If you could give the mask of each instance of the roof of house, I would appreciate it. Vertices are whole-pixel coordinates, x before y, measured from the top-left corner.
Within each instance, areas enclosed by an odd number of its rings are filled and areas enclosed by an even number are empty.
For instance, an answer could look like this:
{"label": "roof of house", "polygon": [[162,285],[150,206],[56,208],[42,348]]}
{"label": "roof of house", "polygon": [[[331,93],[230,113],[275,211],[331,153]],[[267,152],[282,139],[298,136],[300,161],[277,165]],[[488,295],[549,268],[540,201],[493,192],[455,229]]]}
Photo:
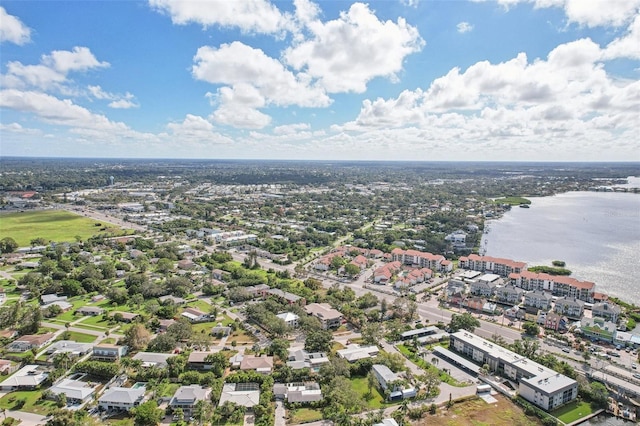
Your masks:
{"label": "roof of house", "polygon": [[93,347],[93,343],[79,343],[74,341],[66,340],[61,340],[56,342],[55,342],[47,348],[46,352],[47,354],[56,353],[70,353],[68,352],[86,353],[90,351]]}
{"label": "roof of house", "polygon": [[286,322],[295,321],[299,319],[299,316],[291,312],[286,312],[276,315],[276,316]]}
{"label": "roof of house", "polygon": [[273,368],[273,364],[274,360],[272,356],[264,356],[258,357],[251,355],[245,355],[240,364],[240,370],[258,370],[267,369],[271,370]]}
{"label": "roof of house", "polygon": [[99,403],[110,403],[133,404],[143,396],[145,395],[146,389],[145,387],[137,388],[112,387],[107,390],[104,393],[98,400]]}
{"label": "roof of house", "polygon": [[260,395],[259,384],[257,383],[224,383],[219,402],[219,406],[223,405],[226,402],[231,402],[249,408],[259,404]]}
{"label": "roof of house", "polygon": [[325,320],[340,319],[343,315],[338,310],[334,309],[327,303],[312,303],[305,306],[305,310],[308,314],[316,316]]}
{"label": "roof of house", "polygon": [[189,363],[201,363],[205,362],[206,357],[210,355],[214,354],[218,351],[207,352],[209,351],[194,351],[190,353],[188,360]]}
{"label": "roof of house", "polygon": [[15,342],[20,342],[27,343],[33,345],[41,345],[52,339],[54,337],[54,333],[44,333],[46,334],[32,335],[26,335],[22,336],[15,340]]}
{"label": "roof of house", "polygon": [[91,386],[88,382],[84,382],[79,380],[64,379],[52,387],[48,388],[51,392],[57,395],[64,393],[68,398],[80,400],[84,400],[95,392],[97,386]]}
{"label": "roof of house", "polygon": [[38,365],[26,365],[11,376],[0,383],[0,386],[4,387],[8,387],[12,386],[17,387],[35,387],[39,385],[47,379],[48,373],[44,372]]}
{"label": "roof of house", "polygon": [[356,361],[360,359],[369,358],[378,354],[379,350],[377,346],[366,346],[362,347],[358,345],[348,345],[347,348],[337,351],[338,355],[350,362]]}
{"label": "roof of house", "polygon": [[164,353],[148,352],[138,352],[132,359],[141,361],[143,366],[162,365],[167,365],[167,359],[173,356],[173,354]]}
{"label": "roof of house", "polygon": [[181,402],[186,402],[195,404],[198,400],[206,400],[209,396],[211,392],[211,388],[204,387],[197,385],[190,385],[186,386],[182,386],[177,389],[170,402],[170,405],[174,405]]}

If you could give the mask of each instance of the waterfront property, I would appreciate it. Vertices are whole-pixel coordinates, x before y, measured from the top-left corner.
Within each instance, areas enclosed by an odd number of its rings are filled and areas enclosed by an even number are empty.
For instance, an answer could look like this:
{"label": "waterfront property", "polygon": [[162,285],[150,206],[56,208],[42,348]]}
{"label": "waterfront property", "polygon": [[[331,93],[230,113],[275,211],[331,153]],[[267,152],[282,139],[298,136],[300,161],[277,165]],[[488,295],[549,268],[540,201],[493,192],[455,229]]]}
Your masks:
{"label": "waterfront property", "polygon": [[518,354],[466,331],[459,331],[451,335],[450,348],[470,358],[481,365],[487,364],[491,370],[518,383],[519,394],[528,401],[548,411],[574,400],[578,394],[578,383],[574,380]]}

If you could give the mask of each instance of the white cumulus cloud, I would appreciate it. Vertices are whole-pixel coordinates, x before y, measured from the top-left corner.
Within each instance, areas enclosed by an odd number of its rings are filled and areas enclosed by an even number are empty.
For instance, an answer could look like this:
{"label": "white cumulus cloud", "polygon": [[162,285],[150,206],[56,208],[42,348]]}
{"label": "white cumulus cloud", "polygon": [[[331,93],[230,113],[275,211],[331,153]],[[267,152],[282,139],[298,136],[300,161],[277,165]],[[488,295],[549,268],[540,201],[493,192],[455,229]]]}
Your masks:
{"label": "white cumulus cloud", "polygon": [[294,105],[305,107],[320,107],[327,106],[332,102],[322,89],[312,85],[310,79],[303,73],[295,74],[286,68],[277,60],[266,55],[262,50],[251,47],[237,41],[230,44],[224,44],[217,48],[206,46],[199,48],[194,59],[195,64],[192,69],[193,76],[197,79],[211,83],[232,85],[239,84],[249,84],[255,87],[265,99],[267,103],[271,103],[279,106]]}
{"label": "white cumulus cloud", "polygon": [[329,93],[350,92],[361,93],[365,91],[367,83],[374,78],[383,77],[395,80],[403,68],[403,62],[407,56],[422,49],[424,42],[416,28],[408,24],[404,18],[398,18],[397,22],[389,21],[381,22],[365,3],[353,3],[348,11],[341,12],[339,18],[325,23],[317,20],[307,23],[306,29],[311,34],[308,38],[296,41],[293,46],[286,49],[283,56],[287,64],[298,70],[302,70],[318,81]]}
{"label": "white cumulus cloud", "polygon": [[182,25],[190,23],[195,23],[207,27],[217,25],[224,27],[236,27],[245,32],[250,32],[270,34],[279,33],[286,29],[291,27],[291,18],[283,14],[272,4],[266,0],[214,1],[167,0],[148,0],[151,7],[170,16],[174,24]]}
{"label": "white cumulus cloud", "polygon": [[20,21],[20,19],[12,15],[9,15],[3,7],[0,7],[0,42],[10,42],[19,45],[23,45],[30,42],[31,30]]}

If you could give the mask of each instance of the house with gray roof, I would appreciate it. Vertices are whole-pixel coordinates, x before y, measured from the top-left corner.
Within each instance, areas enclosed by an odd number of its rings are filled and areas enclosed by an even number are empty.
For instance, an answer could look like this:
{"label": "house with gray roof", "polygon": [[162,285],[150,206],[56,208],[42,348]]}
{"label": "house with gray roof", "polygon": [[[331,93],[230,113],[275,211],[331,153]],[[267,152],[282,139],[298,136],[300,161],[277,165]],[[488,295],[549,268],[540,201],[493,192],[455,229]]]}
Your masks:
{"label": "house with gray roof", "polygon": [[98,400],[98,404],[101,409],[105,411],[113,410],[126,411],[141,404],[144,401],[146,389],[145,387],[134,388],[112,387],[104,392],[102,396]]}
{"label": "house with gray roof", "polygon": [[521,303],[523,292],[521,288],[510,285],[509,286],[499,287],[496,290],[497,301],[500,303],[510,305],[517,305]]}
{"label": "house with gray roof", "polygon": [[613,303],[605,301],[603,302],[595,303],[592,308],[592,313],[594,317],[599,317],[612,322],[616,324],[621,313],[621,308],[617,305]]}
{"label": "house with gray roof", "polygon": [[554,312],[567,317],[571,319],[580,319],[584,311],[584,306],[585,302],[576,298],[564,297],[555,301]]}
{"label": "house with gray roof", "polygon": [[66,340],[61,340],[55,342],[47,348],[45,353],[48,355],[53,356],[60,353],[68,353],[73,356],[79,357],[87,354],[92,351],[94,345],[91,343],[79,343],[74,341]]}
{"label": "house with gray roof", "polygon": [[537,308],[546,311],[551,308],[552,296],[551,294],[542,290],[535,290],[530,292],[525,293],[524,298],[524,306],[528,307]]}
{"label": "house with gray roof", "polygon": [[200,401],[205,401],[209,399],[212,391],[211,388],[205,387],[198,385],[190,385],[186,386],[182,386],[175,392],[168,405],[173,409],[181,408],[186,416],[190,416],[196,405]]}
{"label": "house with gray roof", "polygon": [[86,316],[96,316],[100,315],[104,313],[104,309],[96,306],[83,306],[74,311],[78,314]]}
{"label": "house with gray roof", "polygon": [[167,368],[167,359],[176,355],[167,353],[145,352],[138,352],[132,359],[141,361],[141,366],[145,368],[152,367],[163,368]]}

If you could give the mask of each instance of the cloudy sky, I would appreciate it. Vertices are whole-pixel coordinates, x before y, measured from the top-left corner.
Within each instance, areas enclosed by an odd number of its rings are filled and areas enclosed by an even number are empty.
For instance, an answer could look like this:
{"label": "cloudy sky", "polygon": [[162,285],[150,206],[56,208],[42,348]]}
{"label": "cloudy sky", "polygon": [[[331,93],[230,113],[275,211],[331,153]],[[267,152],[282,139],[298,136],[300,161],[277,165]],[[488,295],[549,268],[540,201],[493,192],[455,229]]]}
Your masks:
{"label": "cloudy sky", "polygon": [[344,1],[197,0],[101,1],[8,1],[0,7],[0,155],[5,156],[395,160],[640,161],[640,0],[529,0],[465,1],[389,0],[364,3]]}

